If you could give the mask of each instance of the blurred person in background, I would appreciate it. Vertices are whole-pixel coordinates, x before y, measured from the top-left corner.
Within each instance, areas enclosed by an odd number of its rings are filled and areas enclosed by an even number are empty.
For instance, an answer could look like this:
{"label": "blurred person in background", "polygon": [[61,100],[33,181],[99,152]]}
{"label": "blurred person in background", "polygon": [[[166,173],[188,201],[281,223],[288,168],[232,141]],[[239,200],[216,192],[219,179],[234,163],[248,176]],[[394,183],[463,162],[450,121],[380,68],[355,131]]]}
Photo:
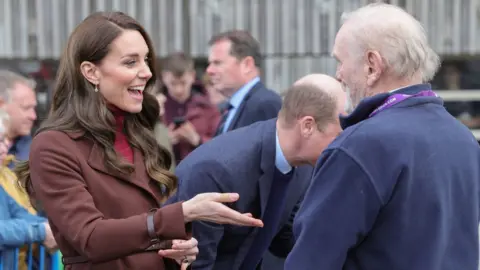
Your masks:
{"label": "blurred person in background", "polygon": [[30,204],[27,196],[17,183],[17,179],[15,175],[6,165],[12,160],[12,156],[8,154],[8,150],[10,143],[6,137],[6,133],[9,123],[9,116],[5,111],[0,109],[0,210],[0,258],[3,269],[14,269],[14,252],[15,248],[21,248],[18,258],[18,269],[23,270],[27,270],[27,258],[26,254],[28,250],[27,244],[41,243],[48,249],[52,249],[56,248],[56,243],[47,220],[44,218],[36,216],[36,212]]}
{"label": "blurred person in background", "polygon": [[219,91],[215,88],[212,82],[210,77],[205,73],[203,76],[202,81],[208,96],[211,103],[216,106],[220,109],[222,104],[227,101],[226,97]]}
{"label": "blurred person in background", "polygon": [[[10,119],[9,127],[5,135],[11,143],[8,153],[14,156],[16,160],[27,160],[29,155],[31,140],[31,133],[33,125],[36,119],[36,112],[37,100],[35,90],[35,82],[19,74],[6,70],[0,70],[0,108],[4,109],[9,115]],[[13,162],[8,165],[13,168]]]}
{"label": "blurred person in background", "polygon": [[[7,152],[10,147],[11,142],[5,135],[7,130],[9,130],[10,118],[6,111],[0,108],[0,124],[2,129],[0,131],[0,143],[1,149],[0,153],[2,154],[0,157],[2,161],[0,169],[0,174],[2,177],[0,184],[3,188],[16,202],[27,210],[30,214],[36,215],[37,211],[33,207],[30,202],[28,196],[25,191],[18,182],[15,173],[7,166],[15,161],[15,157]],[[6,146],[7,150],[3,151]]]}
{"label": "blurred person in background", "polygon": [[158,143],[166,149],[170,154],[172,158],[172,163],[170,169],[170,171],[174,172],[176,164],[173,151],[172,145],[170,140],[169,131],[167,127],[163,122],[163,118],[165,111],[165,105],[166,99],[165,95],[161,92],[157,92],[155,95],[159,105],[159,113],[157,121],[154,128],[155,137]]}
{"label": "blurred person in background", "polygon": [[177,164],[198,146],[210,140],[214,135],[219,121],[220,115],[217,109],[210,102],[206,95],[197,91],[192,91],[192,86],[196,78],[193,59],[183,53],[174,53],[167,56],[162,64],[161,73],[161,78],[166,90],[165,93],[166,100],[164,105],[165,111],[163,118],[170,131],[169,134],[174,154]]}
{"label": "blurred person in background", "polygon": [[[445,101],[445,107],[447,111],[464,124],[470,128],[476,128],[480,127],[480,102],[476,101]],[[452,61],[442,64],[441,72],[443,81],[442,89],[447,90],[461,90],[466,88],[464,83],[463,76],[463,71],[465,67],[459,62]],[[467,89],[463,91],[469,91]]]}
{"label": "blurred person in background", "polygon": [[209,56],[209,64],[206,71],[215,89],[225,96],[228,100],[221,110],[221,119],[216,131],[216,136],[231,130],[246,126],[256,122],[276,118],[282,103],[280,96],[272,90],[267,89],[260,80],[260,72],[261,56],[259,43],[248,32],[241,30],[234,30],[214,35],[209,42],[210,47]]}
{"label": "blurred person in background", "polygon": [[153,130],[159,114],[159,104],[154,95],[156,76],[154,69],[155,53],[151,40],[142,26],[131,17],[121,12],[96,12],[83,20],[73,31],[68,40],[60,62],[50,113],[33,138],[29,160],[18,165],[15,172],[32,199],[44,208],[65,264],[69,270],[94,269],[98,270],[155,269],[184,269],[194,261],[198,252],[197,241],[191,237],[191,221],[198,220],[248,226],[263,226],[261,221],[228,208],[223,203],[236,201],[239,194],[221,194],[217,193],[201,194],[191,200],[161,207],[162,202],[174,193],[177,187],[177,178],[170,171],[170,154],[156,142]]}
{"label": "blurred person in background", "polygon": [[294,241],[291,228],[295,214],[311,179],[312,167],[323,150],[341,131],[338,115],[344,112],[345,108],[346,95],[340,83],[333,78],[322,74],[312,74],[299,79],[286,93],[278,118],[258,122],[225,134],[199,147],[181,162],[177,168],[176,173],[179,178],[179,187],[177,192],[167,203],[186,200],[204,192],[237,192],[242,195],[240,200],[228,205],[238,211],[245,211],[261,217],[265,226],[260,229],[254,229],[202,222],[193,222],[193,236],[199,240],[199,255],[193,265],[193,269],[212,270],[230,270],[279,269],[266,261],[262,266],[262,258],[269,251],[277,257],[285,258],[293,247]]}
{"label": "blurred person in background", "polygon": [[369,270],[373,269],[404,270],[444,270],[477,269],[479,252],[478,236],[480,195],[480,147],[469,129],[450,115],[443,106],[443,102],[431,89],[429,82],[438,70],[440,59],[430,46],[425,31],[419,21],[398,6],[375,2],[344,15],[342,24],[336,36],[332,54],[338,62],[337,78],[346,88],[355,109],[350,115],[341,118],[343,131],[320,156],[315,169],[313,178],[294,223],[296,242],[284,265],[287,270],[313,270],[318,269],[341,270]]}

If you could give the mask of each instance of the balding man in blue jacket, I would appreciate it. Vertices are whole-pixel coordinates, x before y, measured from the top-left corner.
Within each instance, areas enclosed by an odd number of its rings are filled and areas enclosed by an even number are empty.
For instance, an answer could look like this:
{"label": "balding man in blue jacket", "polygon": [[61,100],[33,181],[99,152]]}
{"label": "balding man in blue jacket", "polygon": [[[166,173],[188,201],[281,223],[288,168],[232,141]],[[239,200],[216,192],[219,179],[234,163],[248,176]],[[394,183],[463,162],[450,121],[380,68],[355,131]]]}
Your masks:
{"label": "balding man in blue jacket", "polygon": [[193,264],[193,269],[238,270],[246,270],[259,269],[263,256],[268,250],[280,257],[286,257],[293,246],[294,241],[291,231],[291,223],[310,181],[312,168],[321,152],[341,131],[337,116],[345,110],[346,95],[341,86],[334,78],[319,73],[300,78],[286,93],[278,118],[260,122],[226,133],[199,147],[183,160],[175,171],[180,180],[177,195],[173,200],[185,200],[203,192],[235,192],[240,194],[240,200],[228,206],[245,213],[251,213],[264,221],[264,228],[256,229],[199,222],[193,222],[193,235],[199,242],[199,253],[197,259]]}

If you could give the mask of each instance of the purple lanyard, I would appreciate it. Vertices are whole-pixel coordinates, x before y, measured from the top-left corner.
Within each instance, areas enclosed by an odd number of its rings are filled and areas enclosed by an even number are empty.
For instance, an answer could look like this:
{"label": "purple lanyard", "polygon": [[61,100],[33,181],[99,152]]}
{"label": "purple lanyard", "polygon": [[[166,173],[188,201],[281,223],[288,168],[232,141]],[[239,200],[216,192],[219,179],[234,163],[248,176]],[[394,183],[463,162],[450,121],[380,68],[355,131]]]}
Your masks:
{"label": "purple lanyard", "polygon": [[429,96],[433,96],[437,97],[437,94],[431,90],[425,90],[413,95],[401,94],[394,94],[390,96],[389,97],[385,102],[374,110],[368,117],[372,117],[378,113],[395,105],[411,97],[415,97],[424,96],[424,97]]}

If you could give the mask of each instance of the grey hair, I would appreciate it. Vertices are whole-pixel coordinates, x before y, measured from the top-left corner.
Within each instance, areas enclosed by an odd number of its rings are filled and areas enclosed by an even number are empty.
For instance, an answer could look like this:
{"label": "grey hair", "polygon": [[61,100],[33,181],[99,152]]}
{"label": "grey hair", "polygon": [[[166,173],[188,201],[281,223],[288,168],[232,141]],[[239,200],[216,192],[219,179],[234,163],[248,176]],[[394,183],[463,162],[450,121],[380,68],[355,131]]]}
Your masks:
{"label": "grey hair", "polygon": [[10,118],[8,114],[5,110],[1,109],[0,110],[0,134],[2,134],[6,132],[7,130],[7,124],[10,120]]}
{"label": "grey hair", "polygon": [[35,89],[36,85],[35,81],[19,74],[8,70],[0,70],[0,97],[4,99],[5,101],[9,102],[10,100],[10,93],[17,83],[23,84],[33,89]]}
{"label": "grey hair", "polygon": [[388,68],[396,77],[404,79],[416,77],[421,78],[423,82],[428,82],[434,77],[440,66],[440,58],[436,52],[429,46],[424,28],[421,23],[403,9],[397,6],[383,3],[372,3],[351,12],[342,14],[341,20],[343,25],[350,21],[351,31],[351,36],[355,46],[359,46],[364,52],[367,50],[373,50],[378,52],[386,62]]}

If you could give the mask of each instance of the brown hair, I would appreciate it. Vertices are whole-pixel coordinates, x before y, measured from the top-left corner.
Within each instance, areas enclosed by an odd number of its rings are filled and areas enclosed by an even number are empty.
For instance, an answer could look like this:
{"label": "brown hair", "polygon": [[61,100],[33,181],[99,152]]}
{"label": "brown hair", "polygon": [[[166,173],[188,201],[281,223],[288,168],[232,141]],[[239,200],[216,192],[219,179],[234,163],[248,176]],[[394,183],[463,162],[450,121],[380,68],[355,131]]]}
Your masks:
{"label": "brown hair", "polygon": [[[107,109],[107,105],[103,97],[94,91],[94,86],[80,73],[79,66],[84,61],[89,61],[96,64],[100,63],[109,52],[111,43],[127,29],[138,31],[143,37],[149,48],[148,65],[152,72],[152,77],[147,83],[144,93],[141,113],[125,115],[125,130],[128,141],[133,147],[139,149],[143,154],[148,175],[162,186],[168,197],[176,190],[177,178],[167,170],[171,164],[171,158],[168,152],[157,143],[152,131],[158,116],[159,106],[154,94],[155,78],[155,57],[153,45],[147,33],[137,21],[122,12],[99,12],[91,15],[78,25],[70,36],[60,61],[59,70],[54,91],[53,99],[49,116],[42,124],[36,134],[48,130],[57,130],[65,132],[82,132],[86,138],[96,143],[103,149],[106,167],[110,170],[128,174],[134,171],[133,165],[123,162],[114,149],[115,129],[115,120],[113,114]],[[31,197],[33,193],[29,171],[28,161],[19,164],[15,170],[20,181]]]}
{"label": "brown hair", "polygon": [[292,125],[294,121],[305,116],[310,116],[314,118],[317,124],[317,128],[322,131],[326,124],[336,121],[338,119],[338,115],[336,115],[337,107],[337,98],[332,94],[328,93],[313,84],[304,83],[291,86],[284,94],[284,97],[281,109],[278,116],[288,125]]}
{"label": "brown hair", "polygon": [[175,77],[179,77],[183,76],[186,72],[189,72],[194,70],[194,62],[192,58],[183,53],[179,52],[178,53],[174,53],[167,56],[162,62],[161,68],[162,72],[171,72]]}
{"label": "brown hair", "polygon": [[209,42],[209,45],[212,45],[220,41],[225,40],[230,40],[231,44],[230,54],[239,60],[242,60],[247,57],[252,57],[256,66],[261,68],[261,58],[260,45],[258,41],[248,32],[243,30],[233,30],[221,33],[220,33],[212,37]]}

